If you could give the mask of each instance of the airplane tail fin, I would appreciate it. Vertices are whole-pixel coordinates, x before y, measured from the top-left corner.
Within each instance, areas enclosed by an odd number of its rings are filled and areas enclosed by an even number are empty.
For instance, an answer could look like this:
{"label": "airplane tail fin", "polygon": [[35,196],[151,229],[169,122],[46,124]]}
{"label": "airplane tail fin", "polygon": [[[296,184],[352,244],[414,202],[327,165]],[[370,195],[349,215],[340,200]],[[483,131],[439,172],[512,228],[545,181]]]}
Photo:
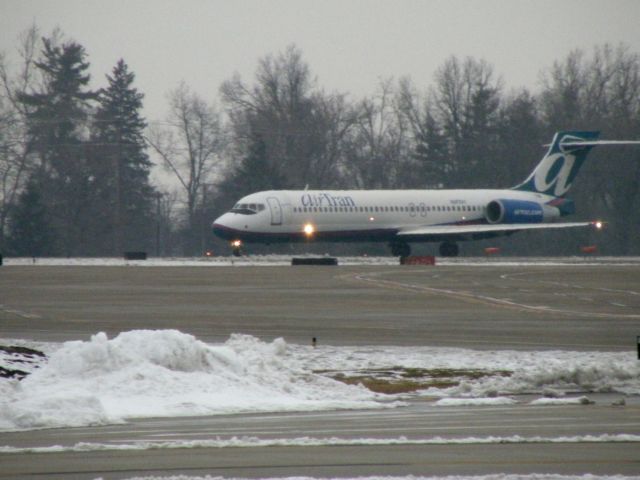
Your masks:
{"label": "airplane tail fin", "polygon": [[595,146],[602,143],[598,141],[599,131],[562,131],[556,133],[547,153],[526,180],[512,189],[541,193],[558,197],[564,196],[570,188],[589,151]]}

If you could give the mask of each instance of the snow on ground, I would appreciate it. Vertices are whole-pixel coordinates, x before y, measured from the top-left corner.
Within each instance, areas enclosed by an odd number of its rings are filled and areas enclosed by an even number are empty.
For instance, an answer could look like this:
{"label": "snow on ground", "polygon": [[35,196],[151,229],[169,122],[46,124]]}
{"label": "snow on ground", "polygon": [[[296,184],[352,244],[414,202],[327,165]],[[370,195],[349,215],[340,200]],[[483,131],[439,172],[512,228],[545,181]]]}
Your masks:
{"label": "snow on ground", "polygon": [[[38,258],[12,257],[4,258],[4,265],[11,266],[102,266],[181,267],[248,266],[284,266],[291,265],[291,257],[316,257],[320,255],[292,254],[290,255],[252,255],[241,257],[224,256],[183,258],[179,257],[150,257],[146,260],[126,260],[122,258],[111,257],[95,258]],[[640,257],[600,257],[584,256],[562,257],[494,257],[467,257],[447,258],[437,257],[437,265],[484,266],[500,265],[505,266],[540,265],[544,266],[573,265],[640,265]],[[382,256],[340,256],[338,259],[339,265],[346,266],[352,265],[395,266],[399,264],[398,257]]]}
{"label": "snow on ground", "polygon": [[[412,476],[379,476],[357,477],[339,477],[339,480],[639,480],[640,476],[604,475],[595,475],[591,474],[581,475],[534,474],[491,474],[493,475],[475,476],[444,476],[440,477]],[[199,477],[179,475],[180,476],[166,476],[132,477],[125,480],[244,480],[239,478],[230,478],[207,476],[203,477]],[[277,480],[334,480],[328,477],[319,478],[317,477],[279,477]],[[276,480],[275,478],[264,478],[260,480]]]}
{"label": "snow on ground", "polygon": [[[612,392],[628,395],[640,395],[640,365],[633,352],[504,351],[479,351],[464,349],[425,347],[343,347],[290,345],[280,338],[268,344],[248,335],[233,335],[224,344],[208,345],[189,335],[173,330],[124,332],[112,339],[99,332],[89,340],[37,345],[49,356],[23,380],[0,378],[0,430],[7,430],[117,423],[130,418],[258,412],[274,412],[397,407],[403,397],[375,394],[360,385],[349,385],[333,378],[368,375],[394,381],[406,374],[419,375],[430,387],[408,394],[438,398],[440,406],[485,405],[508,404],[516,401],[511,396],[525,394],[557,397],[541,403],[583,402],[564,397],[567,393]],[[431,384],[429,376],[447,375],[446,382],[439,378]],[[7,356],[0,351],[0,365],[7,365]],[[0,345],[11,345],[11,341],[0,340]]]}
{"label": "snow on ground", "polygon": [[435,402],[435,406],[484,406],[507,405],[511,405],[517,403],[513,398],[503,397],[495,397],[491,398],[443,398]]}
{"label": "snow on ground", "polygon": [[45,453],[68,452],[113,451],[134,451],[156,449],[169,450],[178,449],[216,448],[304,447],[341,446],[422,445],[447,445],[538,444],[595,443],[640,443],[640,435],[626,434],[604,434],[602,435],[586,435],[551,437],[535,436],[527,437],[518,435],[456,438],[436,437],[411,439],[402,436],[391,438],[340,438],[336,437],[324,438],[305,437],[291,438],[273,438],[269,439],[252,437],[217,438],[198,440],[169,440],[153,442],[147,441],[140,441],[132,443],[96,443],[82,442],[68,446],[57,445],[38,447],[24,447],[0,446],[0,453]]}
{"label": "snow on ground", "polygon": [[[532,394],[562,396],[570,392],[611,392],[632,395],[640,395],[640,365],[634,351],[624,352],[525,351],[497,350],[479,350],[439,347],[401,347],[387,346],[365,347],[343,347],[321,346],[314,350],[292,345],[291,349],[301,360],[302,365],[313,370],[339,372],[355,375],[361,372],[372,372],[385,370],[398,371],[397,366],[407,369],[420,369],[428,371],[451,371],[454,378],[457,372],[463,372],[456,385],[430,388],[419,393],[426,396],[475,398],[494,397],[499,395]],[[462,375],[466,371],[473,373],[487,373],[484,375]]]}
{"label": "snow on ground", "polygon": [[535,400],[531,402],[531,405],[588,405],[593,403],[588,397],[584,396],[579,397],[565,398],[540,398]]}

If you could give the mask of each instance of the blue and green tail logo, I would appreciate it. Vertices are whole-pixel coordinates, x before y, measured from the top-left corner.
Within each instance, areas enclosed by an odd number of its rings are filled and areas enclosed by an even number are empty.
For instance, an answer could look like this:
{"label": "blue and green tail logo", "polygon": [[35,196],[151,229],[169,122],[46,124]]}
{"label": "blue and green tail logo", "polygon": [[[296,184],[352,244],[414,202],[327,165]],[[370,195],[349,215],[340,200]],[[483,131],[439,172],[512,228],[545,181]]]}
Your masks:
{"label": "blue and green tail logo", "polygon": [[547,153],[528,178],[521,184],[512,188],[516,190],[528,191],[561,197],[569,190],[588,153],[594,146],[593,142],[598,138],[600,132],[592,131],[567,131],[556,133]]}

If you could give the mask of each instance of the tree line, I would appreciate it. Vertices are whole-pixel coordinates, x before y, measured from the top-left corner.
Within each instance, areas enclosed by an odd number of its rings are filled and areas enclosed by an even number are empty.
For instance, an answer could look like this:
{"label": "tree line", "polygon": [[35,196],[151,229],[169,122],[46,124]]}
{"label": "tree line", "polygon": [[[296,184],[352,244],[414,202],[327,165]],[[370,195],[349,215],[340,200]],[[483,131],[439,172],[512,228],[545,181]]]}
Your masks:
{"label": "tree line", "polygon": [[[374,94],[362,98],[323,89],[295,45],[260,59],[250,82],[236,74],[220,85],[217,101],[208,101],[183,82],[168,94],[167,118],[147,122],[142,113],[144,95],[135,84],[135,75],[124,60],[118,61],[99,89],[92,91],[87,51],[77,42],[66,39],[59,30],[41,38],[34,26],[20,38],[19,66],[11,68],[5,56],[0,57],[0,250],[9,255],[119,255],[126,250],[142,250],[163,255],[198,255],[209,249],[224,252],[224,245],[211,237],[210,222],[245,194],[267,189],[428,188],[505,188],[521,182],[539,161],[555,130],[601,130],[606,138],[640,139],[640,56],[624,45],[600,45],[588,53],[577,49],[541,72],[539,90],[508,89],[489,62],[471,57],[450,57],[437,69],[431,85],[418,86],[409,78],[381,80]],[[571,192],[582,218],[604,218],[609,227],[595,239],[590,232],[520,234],[508,245],[511,253],[575,253],[577,242],[598,242],[604,254],[640,254],[640,151],[630,146],[593,151]],[[150,182],[153,157],[179,185],[172,191]],[[332,252],[376,252],[376,247],[332,246]]]}

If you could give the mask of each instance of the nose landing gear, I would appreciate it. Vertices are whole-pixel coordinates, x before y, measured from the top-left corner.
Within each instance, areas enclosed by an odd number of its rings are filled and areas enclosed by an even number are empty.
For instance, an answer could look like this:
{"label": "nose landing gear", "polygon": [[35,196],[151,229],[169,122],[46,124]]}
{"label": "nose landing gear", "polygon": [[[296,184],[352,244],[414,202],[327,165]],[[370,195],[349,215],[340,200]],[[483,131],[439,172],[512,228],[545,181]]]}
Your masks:
{"label": "nose landing gear", "polygon": [[242,242],[239,240],[235,240],[231,242],[232,251],[232,255],[236,257],[240,257],[242,254]]}

